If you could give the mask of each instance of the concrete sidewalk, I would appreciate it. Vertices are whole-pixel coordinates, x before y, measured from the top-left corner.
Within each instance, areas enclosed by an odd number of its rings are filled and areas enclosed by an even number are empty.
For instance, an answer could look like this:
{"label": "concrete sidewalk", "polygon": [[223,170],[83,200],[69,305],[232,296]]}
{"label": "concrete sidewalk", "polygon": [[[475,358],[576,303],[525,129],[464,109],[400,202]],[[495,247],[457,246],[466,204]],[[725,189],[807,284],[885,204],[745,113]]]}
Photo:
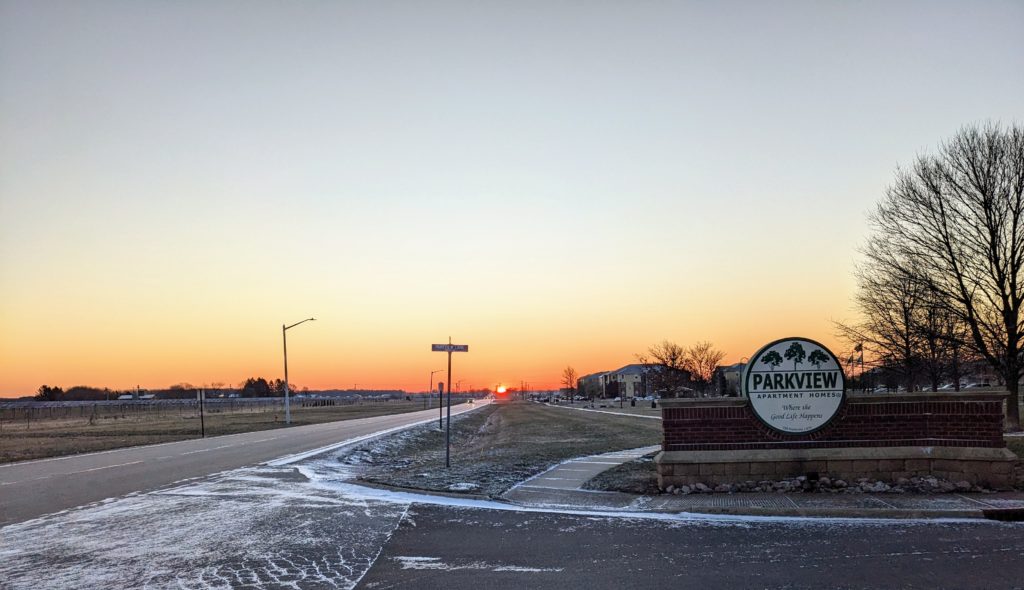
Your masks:
{"label": "concrete sidewalk", "polygon": [[582,485],[603,471],[660,450],[659,445],[572,459],[558,465],[515,486],[504,495],[507,500],[529,499],[530,494],[541,493],[552,490],[566,492],[579,490]]}
{"label": "concrete sidewalk", "polygon": [[654,446],[631,450],[579,458],[558,465],[510,489],[503,497],[506,501],[525,506],[558,507],[572,509],[679,513],[684,512],[739,515],[872,518],[999,518],[999,511],[1024,510],[1024,492],[1004,492],[988,494],[834,494],[818,493],[757,493],[672,495],[642,496],[617,492],[606,492],[580,489],[584,483],[603,471],[660,449]]}
{"label": "concrete sidewalk", "polygon": [[600,405],[592,405],[588,403],[579,402],[575,404],[557,403],[546,403],[545,405],[549,407],[562,409],[592,412],[608,414],[629,416],[641,418],[662,419],[660,404],[655,408],[650,408],[650,402],[642,402],[635,406],[631,406],[627,404],[620,408],[618,402],[609,403],[604,408]]}

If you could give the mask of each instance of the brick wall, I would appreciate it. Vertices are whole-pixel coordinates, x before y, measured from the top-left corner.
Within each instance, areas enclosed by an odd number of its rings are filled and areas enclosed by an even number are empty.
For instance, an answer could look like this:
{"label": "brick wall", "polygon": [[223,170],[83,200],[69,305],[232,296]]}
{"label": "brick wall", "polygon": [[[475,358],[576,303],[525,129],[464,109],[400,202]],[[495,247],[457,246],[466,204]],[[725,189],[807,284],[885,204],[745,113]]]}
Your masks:
{"label": "brick wall", "polygon": [[1003,448],[1003,406],[1005,394],[911,394],[848,396],[836,417],[825,427],[813,433],[800,435],[777,433],[761,423],[752,412],[746,399],[731,398],[663,400],[663,451],[811,448],[926,446]]}

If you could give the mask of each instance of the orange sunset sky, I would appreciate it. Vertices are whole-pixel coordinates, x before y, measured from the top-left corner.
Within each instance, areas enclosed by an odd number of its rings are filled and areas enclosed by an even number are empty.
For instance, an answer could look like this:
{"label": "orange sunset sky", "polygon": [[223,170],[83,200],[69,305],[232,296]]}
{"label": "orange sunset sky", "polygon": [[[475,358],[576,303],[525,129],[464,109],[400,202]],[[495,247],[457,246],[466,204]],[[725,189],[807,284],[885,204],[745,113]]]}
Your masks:
{"label": "orange sunset sky", "polygon": [[282,377],[281,324],[317,317],[289,332],[289,374],[297,387],[427,389],[429,373],[446,362],[429,344],[448,340],[471,345],[454,359],[454,377],[464,388],[526,383],[556,388],[567,364],[582,374],[617,368],[663,338],[685,345],[710,339],[734,362],[775,338],[802,334],[842,352],[831,321],[851,318],[852,270],[869,229],[864,219],[897,170],[971,122],[1024,120],[1024,52],[1018,31],[1024,12],[1020,3],[646,3],[328,2],[98,3],[0,2],[0,396],[31,395],[41,384],[156,388],[177,384],[239,383],[249,376]]}

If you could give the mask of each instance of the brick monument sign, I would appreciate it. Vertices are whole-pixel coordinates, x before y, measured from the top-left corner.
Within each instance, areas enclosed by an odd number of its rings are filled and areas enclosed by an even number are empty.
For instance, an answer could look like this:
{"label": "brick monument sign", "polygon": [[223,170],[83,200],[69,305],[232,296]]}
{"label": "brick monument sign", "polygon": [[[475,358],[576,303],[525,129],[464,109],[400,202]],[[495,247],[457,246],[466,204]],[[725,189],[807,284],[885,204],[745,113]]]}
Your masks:
{"label": "brick monument sign", "polygon": [[912,393],[855,395],[847,393],[840,364],[826,347],[805,338],[787,338],[768,344],[750,358],[742,377],[742,398],[694,398],[661,400],[664,436],[661,451],[655,459],[661,488],[699,483],[713,485],[805,475],[813,479],[822,476],[852,480],[864,477],[886,481],[928,475],[1001,489],[1011,487],[1016,456],[1006,448],[1003,436],[1003,409],[1006,393]]}

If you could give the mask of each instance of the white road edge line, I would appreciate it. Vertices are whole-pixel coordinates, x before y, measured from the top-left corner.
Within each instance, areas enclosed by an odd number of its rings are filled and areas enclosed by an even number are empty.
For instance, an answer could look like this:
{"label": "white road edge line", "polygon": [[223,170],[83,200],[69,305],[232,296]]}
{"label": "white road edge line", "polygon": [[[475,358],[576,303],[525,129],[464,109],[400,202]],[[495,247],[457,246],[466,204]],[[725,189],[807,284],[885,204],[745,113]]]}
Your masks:
{"label": "white road edge line", "polygon": [[28,482],[67,476],[84,473],[142,463],[145,461],[142,460],[113,465],[105,466],[63,473],[55,473],[42,476],[34,477],[28,479],[9,482],[0,483],[0,486],[11,485]]}
{"label": "white road edge line", "polygon": [[[307,451],[290,455],[264,462],[259,464],[274,467],[283,466],[304,460],[310,457],[334,450],[339,448],[388,434],[420,425],[434,422],[438,419],[432,416],[431,418],[356,437]],[[481,403],[453,414],[454,417],[489,405],[489,403]]]}
{"label": "white road edge line", "polygon": [[113,465],[93,468],[77,471],[70,472],[63,474],[55,474],[47,477],[70,475],[95,471],[108,469],[130,465],[142,463],[145,461],[140,460],[136,461]]}

